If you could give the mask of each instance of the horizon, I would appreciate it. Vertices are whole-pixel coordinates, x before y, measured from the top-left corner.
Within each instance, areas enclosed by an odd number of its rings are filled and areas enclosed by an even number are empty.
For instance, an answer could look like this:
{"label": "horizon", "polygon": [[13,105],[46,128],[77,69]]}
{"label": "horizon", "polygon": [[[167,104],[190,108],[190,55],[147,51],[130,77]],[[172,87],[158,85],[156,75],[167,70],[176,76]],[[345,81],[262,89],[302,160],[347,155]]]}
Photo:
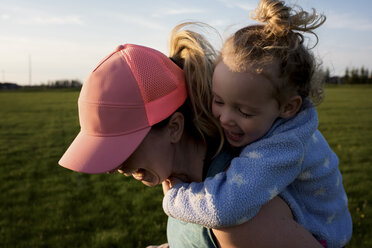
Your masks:
{"label": "horizon", "polygon": [[[180,1],[161,0],[154,2],[149,0],[139,1],[77,1],[67,0],[63,2],[51,2],[40,0],[30,1],[6,0],[0,0],[0,27],[2,31],[0,38],[0,82],[16,83],[23,86],[45,84],[49,81],[64,80],[80,80],[83,84],[90,72],[100,61],[120,44],[132,43],[151,47],[167,54],[167,47],[168,37],[173,27],[184,21],[199,21],[207,23],[218,30],[223,40],[238,29],[254,22],[249,19],[249,12],[257,6],[259,1],[220,0],[188,1],[187,5]],[[358,4],[349,1],[293,0],[285,2],[290,5],[295,2],[305,10],[310,12],[312,7],[327,17],[325,24],[315,31],[319,38],[319,42],[313,51],[317,58],[321,59],[323,69],[329,68],[331,76],[343,76],[346,68],[350,69],[363,67],[370,71],[372,67],[372,46],[369,42],[372,38],[372,17],[369,12],[372,3],[366,0],[358,1]],[[216,35],[207,36],[218,49],[221,44]]]}

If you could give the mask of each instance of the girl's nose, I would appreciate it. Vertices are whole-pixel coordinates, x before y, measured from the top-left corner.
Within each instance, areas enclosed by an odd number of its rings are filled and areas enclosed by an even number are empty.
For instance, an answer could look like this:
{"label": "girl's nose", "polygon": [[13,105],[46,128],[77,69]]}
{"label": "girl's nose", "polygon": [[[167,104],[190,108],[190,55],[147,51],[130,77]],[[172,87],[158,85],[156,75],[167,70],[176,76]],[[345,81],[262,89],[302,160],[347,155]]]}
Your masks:
{"label": "girl's nose", "polygon": [[220,122],[222,125],[226,125],[230,126],[234,124],[233,113],[232,115],[231,111],[227,110],[224,110],[220,112],[219,118]]}

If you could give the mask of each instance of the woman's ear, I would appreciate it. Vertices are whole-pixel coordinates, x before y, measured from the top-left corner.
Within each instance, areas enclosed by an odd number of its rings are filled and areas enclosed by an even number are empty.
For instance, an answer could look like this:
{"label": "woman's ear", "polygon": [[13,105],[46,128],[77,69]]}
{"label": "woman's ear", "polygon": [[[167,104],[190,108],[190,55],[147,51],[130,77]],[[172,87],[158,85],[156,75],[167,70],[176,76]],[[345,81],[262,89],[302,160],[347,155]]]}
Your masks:
{"label": "woman's ear", "polygon": [[184,116],[183,114],[179,112],[175,112],[170,118],[169,123],[168,121],[167,127],[171,143],[177,143],[180,141],[184,131]]}
{"label": "woman's ear", "polygon": [[302,100],[301,96],[297,95],[296,95],[292,97],[281,107],[280,113],[280,117],[283,118],[289,118],[294,116],[299,110],[302,104]]}

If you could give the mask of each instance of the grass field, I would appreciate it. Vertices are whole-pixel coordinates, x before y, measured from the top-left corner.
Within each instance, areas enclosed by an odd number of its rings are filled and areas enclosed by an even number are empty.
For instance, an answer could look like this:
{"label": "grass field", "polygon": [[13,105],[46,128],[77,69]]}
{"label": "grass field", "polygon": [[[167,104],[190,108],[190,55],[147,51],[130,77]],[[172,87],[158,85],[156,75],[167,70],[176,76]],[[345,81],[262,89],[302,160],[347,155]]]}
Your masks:
{"label": "grass field", "polygon": [[[162,195],[160,187],[149,188],[134,180],[120,175],[87,175],[69,171],[57,165],[58,160],[78,132],[79,128],[76,102],[79,92],[64,90],[52,91],[18,91],[0,92],[0,236],[0,247],[144,247],[150,244],[159,244],[165,241],[166,217],[161,208]],[[326,100],[318,107],[320,123],[319,127],[340,159],[340,166],[344,179],[344,185],[349,197],[349,207],[353,217],[354,231],[352,240],[348,247],[372,247],[372,121],[372,86],[343,86],[326,88]]]}

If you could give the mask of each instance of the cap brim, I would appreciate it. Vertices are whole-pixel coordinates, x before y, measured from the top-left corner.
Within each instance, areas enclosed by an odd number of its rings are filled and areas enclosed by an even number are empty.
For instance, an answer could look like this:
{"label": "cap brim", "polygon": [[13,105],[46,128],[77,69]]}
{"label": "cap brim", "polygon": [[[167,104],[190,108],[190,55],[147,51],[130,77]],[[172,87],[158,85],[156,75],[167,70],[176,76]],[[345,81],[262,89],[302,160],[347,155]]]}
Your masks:
{"label": "cap brim", "polygon": [[121,136],[104,137],[100,136],[93,136],[80,132],[67,150],[59,161],[60,165],[71,170],[85,173],[94,174],[104,173],[115,169],[127,159],[135,150],[146,136],[150,129],[149,127],[139,131]]}

